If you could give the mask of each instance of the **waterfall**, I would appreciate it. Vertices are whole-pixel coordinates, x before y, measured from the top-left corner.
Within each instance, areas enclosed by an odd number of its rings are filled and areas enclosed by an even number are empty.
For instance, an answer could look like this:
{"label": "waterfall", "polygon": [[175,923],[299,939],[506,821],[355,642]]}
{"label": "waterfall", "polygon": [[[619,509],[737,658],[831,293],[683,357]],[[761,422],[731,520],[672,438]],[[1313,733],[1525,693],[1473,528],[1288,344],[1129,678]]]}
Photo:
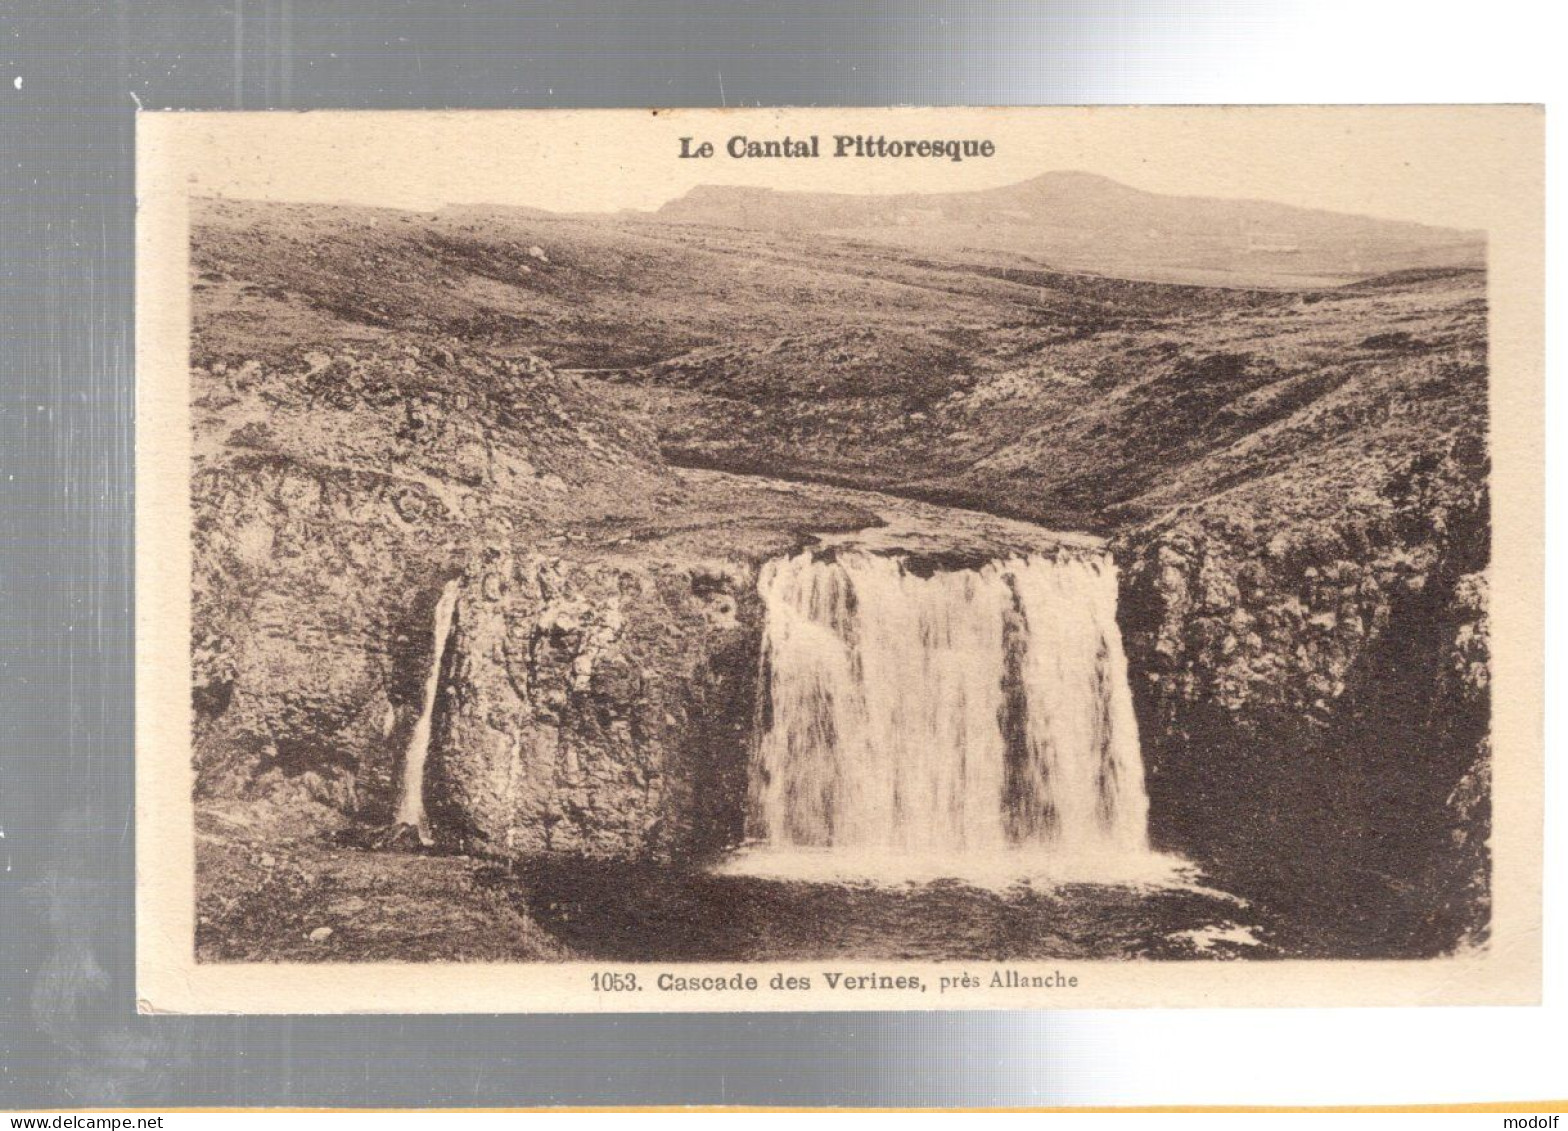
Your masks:
{"label": "waterfall", "polygon": [[754,846],[736,858],[729,870],[759,873],[855,875],[900,879],[950,877],[1005,882],[1037,876],[1135,882],[1162,859],[1149,851],[1146,833],[1148,801],[1116,610],[1117,580],[1113,562],[1104,555],[1020,556],[965,569],[919,571],[898,556],[842,548],[829,555],[811,551],[767,564],[759,582],[766,613],[759,734],[751,765],[747,832]]}
{"label": "waterfall", "polygon": [[459,585],[457,578],[445,583],[433,615],[433,632],[431,664],[425,682],[420,713],[406,747],[400,797],[394,824],[415,829],[420,842],[428,846],[433,843],[428,826],[424,802],[425,771],[442,666],[451,632]]}

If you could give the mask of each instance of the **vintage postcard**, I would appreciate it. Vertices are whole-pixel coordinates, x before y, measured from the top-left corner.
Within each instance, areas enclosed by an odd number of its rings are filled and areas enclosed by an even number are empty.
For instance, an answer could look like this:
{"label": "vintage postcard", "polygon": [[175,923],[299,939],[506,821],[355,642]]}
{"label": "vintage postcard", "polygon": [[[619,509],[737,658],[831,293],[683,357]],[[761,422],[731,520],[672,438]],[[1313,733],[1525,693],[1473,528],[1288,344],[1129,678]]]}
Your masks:
{"label": "vintage postcard", "polygon": [[1539,1000],[1542,740],[1542,113],[1531,106],[142,114],[138,150],[138,995],[144,1012],[574,1012],[1527,1003]]}

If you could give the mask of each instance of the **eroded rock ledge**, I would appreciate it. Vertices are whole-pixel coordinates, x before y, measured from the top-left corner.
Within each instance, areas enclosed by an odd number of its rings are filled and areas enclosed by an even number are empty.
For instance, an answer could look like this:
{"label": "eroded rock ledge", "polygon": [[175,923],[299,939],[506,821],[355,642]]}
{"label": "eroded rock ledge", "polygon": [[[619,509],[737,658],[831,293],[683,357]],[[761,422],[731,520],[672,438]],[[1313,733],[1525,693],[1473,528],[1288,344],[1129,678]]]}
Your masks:
{"label": "eroded rock ledge", "polygon": [[486,851],[509,855],[558,851],[600,856],[695,855],[739,837],[761,628],[755,586],[755,566],[743,560],[688,562],[614,557],[586,560],[495,551],[464,582],[434,764],[434,813],[445,830]]}
{"label": "eroded rock ledge", "polygon": [[1125,571],[1121,612],[1150,781],[1154,836],[1164,845],[1210,862],[1234,890],[1292,900],[1311,917],[1347,925],[1365,953],[1436,953],[1485,940],[1489,921],[1488,891],[1490,678],[1487,617],[1488,508],[1484,450],[1462,438],[1440,455],[1409,459],[1322,519],[1277,493],[1239,494],[1121,535],[1114,544]]}
{"label": "eroded rock ledge", "polygon": [[[757,580],[763,561],[808,543],[828,554],[850,546],[899,556],[913,569],[948,569],[1021,552],[1099,553],[1097,539],[1054,535],[1031,525],[875,495],[690,471],[681,480],[726,506],[737,528],[758,498],[790,498],[828,525],[849,507],[862,515],[854,532],[786,532],[706,558],[670,549],[659,537],[607,548],[591,556],[542,554],[522,547],[486,549],[463,579],[432,785],[445,828],[486,851],[510,855],[549,852],[701,859],[741,841],[749,762],[757,719],[762,616]],[[714,545],[732,541],[731,535],[709,532]]]}

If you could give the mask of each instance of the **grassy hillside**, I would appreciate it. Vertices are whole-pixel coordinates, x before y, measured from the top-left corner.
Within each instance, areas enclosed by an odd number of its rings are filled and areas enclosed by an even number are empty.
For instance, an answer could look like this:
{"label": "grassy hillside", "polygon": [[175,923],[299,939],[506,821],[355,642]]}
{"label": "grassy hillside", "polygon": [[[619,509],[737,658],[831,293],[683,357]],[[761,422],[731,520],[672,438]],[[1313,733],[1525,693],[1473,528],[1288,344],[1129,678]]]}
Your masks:
{"label": "grassy hillside", "polygon": [[1275,477],[1302,480],[1280,500],[1295,510],[1320,497],[1336,507],[1365,485],[1368,468],[1385,471],[1438,439],[1472,428],[1485,415],[1485,280],[1476,272],[1444,272],[1347,290],[1318,291],[1262,300],[1250,294],[1171,316],[1099,309],[1079,323],[1002,323],[983,328],[938,325],[922,331],[843,330],[705,348],[625,377],[676,459],[737,468],[820,476],[960,501],[1045,522],[1109,530]]}
{"label": "grassy hillside", "polygon": [[1057,326],[1093,320],[1109,312],[1159,312],[1234,303],[1239,292],[1193,287],[1171,287],[1051,271],[1027,257],[1011,255],[932,255],[876,245],[635,221],[555,217],[524,210],[465,207],[431,214],[346,206],[294,205],[208,200],[195,203],[194,283],[203,314],[197,335],[220,334],[233,345],[263,357],[289,341],[324,335],[370,340],[397,334],[445,333],[499,352],[527,349],[561,368],[628,368],[662,362],[692,349],[825,330],[876,327],[915,333],[932,324],[986,327],[1002,322]]}
{"label": "grassy hillside", "polygon": [[371,209],[208,202],[199,210],[197,354],[214,343],[259,362],[312,338],[371,344],[411,336],[443,336],[502,358],[525,354],[621,387],[598,392],[647,421],[669,455],[682,462],[827,479],[965,503],[1046,522],[1108,530],[1299,468],[1306,486],[1334,500],[1363,480],[1361,461],[1387,466],[1472,422],[1484,399],[1484,275],[1461,269],[1411,271],[1343,287],[1281,292],[1151,284],[1051,271],[1015,255],[929,254],[798,233],[772,234],[633,221],[565,219],[519,210],[464,208],[431,215]]}

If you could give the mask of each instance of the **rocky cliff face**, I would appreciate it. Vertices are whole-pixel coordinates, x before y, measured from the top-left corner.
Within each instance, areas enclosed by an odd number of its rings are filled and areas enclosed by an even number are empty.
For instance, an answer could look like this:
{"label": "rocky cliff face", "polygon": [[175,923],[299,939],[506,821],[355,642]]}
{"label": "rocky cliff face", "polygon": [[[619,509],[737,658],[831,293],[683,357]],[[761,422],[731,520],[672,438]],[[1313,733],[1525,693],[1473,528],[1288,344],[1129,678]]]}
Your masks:
{"label": "rocky cliff face", "polygon": [[441,823],[485,851],[509,855],[559,851],[599,856],[698,856],[739,839],[743,816],[746,758],[753,718],[760,625],[754,565],[736,560],[677,561],[620,556],[574,561],[519,549],[490,551],[469,575],[462,590],[432,790]]}
{"label": "rocky cliff face", "polygon": [[[679,497],[679,485],[652,458],[648,438],[599,415],[575,385],[536,360],[476,357],[437,343],[396,348],[314,351],[265,363],[203,355],[195,368],[199,460],[195,479],[195,641],[198,792],[205,797],[271,797],[289,821],[387,820],[432,659],[431,613],[444,582],[462,578],[459,640],[448,679],[473,672],[469,702],[491,689],[486,663],[500,655],[501,687],[524,687],[527,717],[571,714],[570,697],[585,694],[614,702],[617,646],[642,634],[647,602],[602,593],[572,559],[583,523],[626,521],[651,511],[658,493]],[[666,592],[670,622],[702,624],[717,598],[696,581],[680,596]],[[682,657],[698,663],[704,641],[682,640]],[[555,552],[511,565],[512,555],[553,546]],[[512,666],[501,646],[525,649],[523,666]],[[506,623],[505,608],[528,621],[526,633]]]}
{"label": "rocky cliff face", "polygon": [[1297,903],[1319,920],[1348,923],[1354,944],[1369,953],[1439,951],[1485,938],[1489,688],[1486,617],[1486,463],[1478,445],[1462,440],[1440,456],[1410,458],[1326,520],[1311,521],[1266,491],[1213,503],[1128,533],[1118,543],[1126,568],[1122,614],[1150,776],[1156,840],[1214,863],[1236,890]]}
{"label": "rocky cliff face", "polygon": [[864,526],[875,517],[829,500],[676,473],[658,463],[649,435],[608,411],[577,383],[531,356],[496,358],[453,342],[425,341],[297,351],[259,361],[199,345],[193,371],[196,420],[194,628],[197,793],[209,809],[283,835],[392,822],[405,755],[435,658],[432,615],[444,585],[458,581],[456,610],[437,685],[426,793],[440,842],[498,854],[563,851],[600,855],[700,856],[739,837],[760,632],[755,580],[760,562],[797,544],[807,529]]}

